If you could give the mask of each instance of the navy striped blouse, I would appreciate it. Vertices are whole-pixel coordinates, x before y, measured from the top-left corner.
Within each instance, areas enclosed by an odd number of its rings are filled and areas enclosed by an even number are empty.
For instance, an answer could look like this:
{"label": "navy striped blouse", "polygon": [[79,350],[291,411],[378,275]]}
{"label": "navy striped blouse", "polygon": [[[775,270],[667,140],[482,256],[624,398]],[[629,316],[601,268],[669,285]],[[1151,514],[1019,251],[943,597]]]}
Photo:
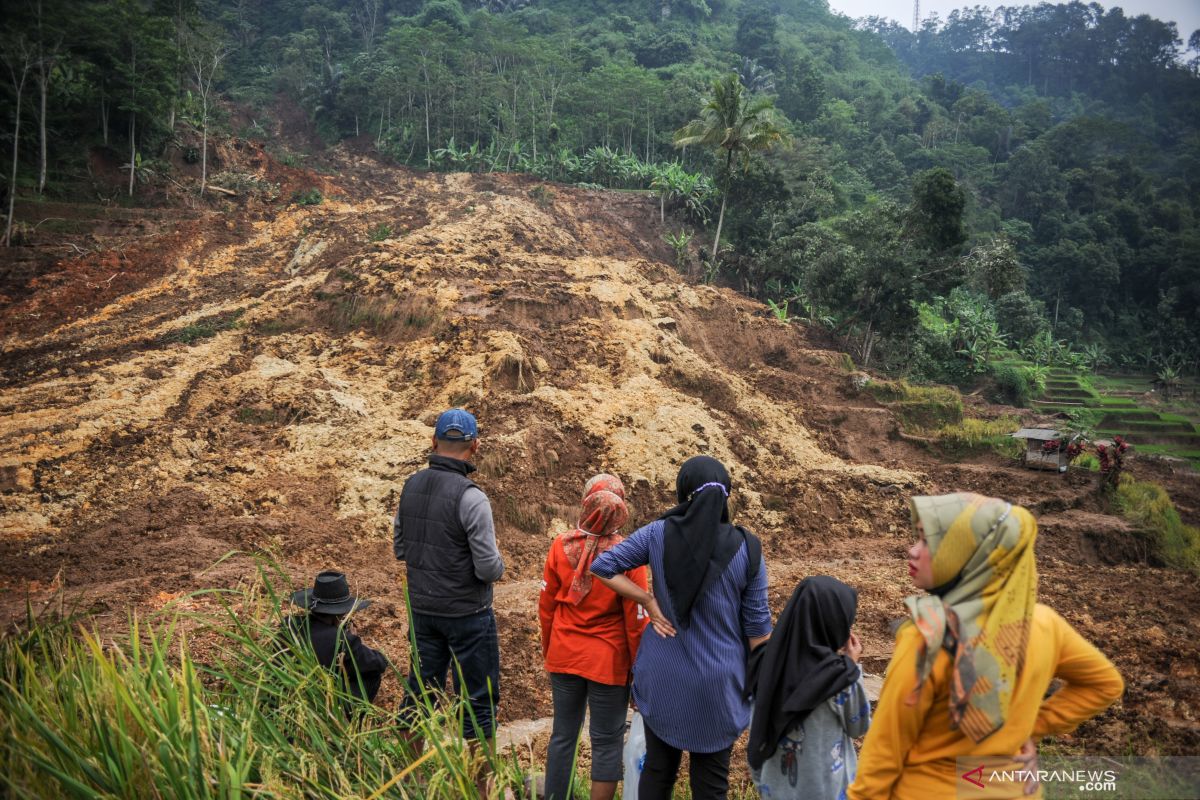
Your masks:
{"label": "navy striped blouse", "polygon": [[[747,584],[748,554],[744,543],[719,579],[694,601],[689,627],[677,629],[676,637],[662,637],[649,626],[641,641],[633,671],[633,695],[647,725],[663,741],[676,748],[697,753],[712,753],[729,748],[749,723],[751,706],[742,699],[745,677],[746,638],[765,636],[771,631],[765,564],[760,564],[758,575]],[[648,563],[655,578],[663,574],[664,523],[659,519],[635,531],[621,543],[595,559],[591,572],[606,579]],[[654,593],[662,612],[674,623],[675,615],[664,587]]]}

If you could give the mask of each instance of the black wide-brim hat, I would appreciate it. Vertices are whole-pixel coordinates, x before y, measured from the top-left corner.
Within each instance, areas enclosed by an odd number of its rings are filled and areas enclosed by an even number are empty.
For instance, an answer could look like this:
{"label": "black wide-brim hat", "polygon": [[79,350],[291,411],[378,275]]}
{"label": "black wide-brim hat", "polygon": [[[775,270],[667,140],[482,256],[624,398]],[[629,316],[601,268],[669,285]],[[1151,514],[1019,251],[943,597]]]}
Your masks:
{"label": "black wide-brim hat", "polygon": [[344,573],[335,571],[323,571],[317,575],[313,587],[294,592],[291,597],[292,602],[311,611],[335,615],[345,614],[368,607],[372,601],[366,598],[361,599],[351,594],[348,582]]}

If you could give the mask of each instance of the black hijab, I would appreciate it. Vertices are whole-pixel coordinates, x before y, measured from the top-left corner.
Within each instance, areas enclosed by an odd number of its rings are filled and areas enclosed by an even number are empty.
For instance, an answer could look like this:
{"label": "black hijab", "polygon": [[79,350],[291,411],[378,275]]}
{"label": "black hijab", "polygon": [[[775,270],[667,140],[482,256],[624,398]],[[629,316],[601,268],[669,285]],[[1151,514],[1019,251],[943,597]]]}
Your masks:
{"label": "black hijab", "polygon": [[729,474],[720,462],[708,456],[697,456],[685,461],[678,474],[676,489],[678,504],[659,518],[665,521],[663,566],[664,578],[677,625],[687,628],[694,601],[720,577],[744,541],[742,531],[729,523],[727,499],[731,487]]}
{"label": "black hijab", "polygon": [[781,614],[768,642],[761,647],[761,658],[753,662],[746,689],[756,697],[747,753],[751,766],[757,769],[775,753],[781,737],[804,720],[819,705],[854,683],[859,674],[858,666],[847,656],[835,652],[847,642],[857,611],[857,591],[829,576],[813,576],[800,582]]}

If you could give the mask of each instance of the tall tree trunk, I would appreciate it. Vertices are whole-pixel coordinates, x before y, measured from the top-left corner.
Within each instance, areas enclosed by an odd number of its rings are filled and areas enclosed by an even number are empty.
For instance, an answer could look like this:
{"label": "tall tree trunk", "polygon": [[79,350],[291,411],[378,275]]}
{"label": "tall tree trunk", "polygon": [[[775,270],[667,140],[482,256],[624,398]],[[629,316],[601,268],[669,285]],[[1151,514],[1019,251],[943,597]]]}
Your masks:
{"label": "tall tree trunk", "polygon": [[5,224],[4,235],[4,247],[12,247],[12,222],[13,216],[17,209],[17,156],[20,143],[20,101],[25,91],[25,78],[29,73],[29,59],[27,55],[20,69],[20,79],[17,78],[17,72],[12,65],[7,65],[12,77],[12,87],[17,90],[17,104],[16,123],[13,127],[12,136],[12,180],[8,182],[8,220]]}
{"label": "tall tree trunk", "polygon": [[108,105],[107,100],[102,90],[100,101],[100,107],[102,134],[102,141],[106,147],[109,143],[109,130],[108,132],[109,118]]}
{"label": "tall tree trunk", "polygon": [[430,124],[430,95],[428,69],[424,64],[422,68],[425,84],[425,89],[424,93],[425,103],[425,127],[426,139],[427,161],[426,166],[430,169],[432,162]]}
{"label": "tall tree trunk", "polygon": [[16,97],[15,120],[13,143],[13,153],[11,179],[9,186],[9,206],[4,241],[6,247],[11,246],[11,234],[13,226],[15,209],[15,197],[17,190],[18,157],[21,105],[24,82],[24,72],[20,81],[13,81],[16,85]]}
{"label": "tall tree trunk", "polygon": [[130,169],[128,194],[132,197],[135,183],[136,159],[136,114],[131,111],[130,120],[130,161],[129,168]]}
{"label": "tall tree trunk", "polygon": [[646,111],[646,118],[647,122],[646,131],[646,138],[645,161],[648,165],[651,161],[650,150],[650,138],[651,134],[650,117],[650,110],[648,104]]}
{"label": "tall tree trunk", "polygon": [[727,194],[723,192],[721,208],[720,208],[718,224],[714,238],[711,257],[715,266],[717,253],[719,246],[721,232],[723,224],[723,217],[725,212],[726,204]]}
{"label": "tall tree trunk", "polygon": [[49,75],[43,71],[39,79],[40,105],[39,127],[40,153],[38,187],[37,191],[39,195],[43,194],[47,178],[47,161],[48,157],[46,116]]}
{"label": "tall tree trunk", "polygon": [[54,64],[62,39],[55,43],[49,53],[45,30],[43,29],[44,13],[42,0],[37,0],[36,5],[37,51],[37,67],[36,78],[38,82],[40,99],[39,130],[40,156],[39,162],[38,195],[43,194],[47,178],[47,164],[48,158],[46,117],[48,89]]}
{"label": "tall tree trunk", "polygon": [[131,54],[131,79],[130,130],[130,143],[131,153],[129,167],[130,171],[129,180],[129,196],[132,197],[134,189],[136,164],[136,115],[137,69],[137,57],[138,53],[135,46]]}
{"label": "tall tree trunk", "polygon": [[207,134],[208,108],[207,97],[205,97],[203,110],[202,123],[202,151],[201,155],[202,167],[202,172],[200,188],[200,195],[203,196],[206,188],[207,166]]}
{"label": "tall tree trunk", "polygon": [[717,253],[719,248],[720,236],[723,224],[723,218],[725,211],[729,185],[731,176],[732,156],[732,149],[727,152],[726,176],[722,193],[722,202],[719,214],[718,225],[714,239],[711,258],[715,267]]}

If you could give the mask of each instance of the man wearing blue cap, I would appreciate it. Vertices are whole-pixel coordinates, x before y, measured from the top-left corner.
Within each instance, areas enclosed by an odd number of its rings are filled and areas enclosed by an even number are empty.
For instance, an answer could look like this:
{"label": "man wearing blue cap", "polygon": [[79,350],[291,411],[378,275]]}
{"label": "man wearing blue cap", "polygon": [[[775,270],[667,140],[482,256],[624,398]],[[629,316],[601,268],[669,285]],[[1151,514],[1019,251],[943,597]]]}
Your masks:
{"label": "man wearing blue cap", "polygon": [[472,713],[464,716],[464,737],[492,741],[495,728],[495,708],[499,698],[499,645],[492,603],[492,584],[502,576],[505,567],[498,549],[489,498],[468,476],[477,468],[470,462],[479,447],[476,417],[459,407],[441,414],[436,423],[428,465],[405,481],[393,527],[395,557],[407,564],[407,587],[411,609],[410,627],[415,644],[402,710],[426,703],[429,691],[443,690],[449,669],[457,692],[467,697]]}

